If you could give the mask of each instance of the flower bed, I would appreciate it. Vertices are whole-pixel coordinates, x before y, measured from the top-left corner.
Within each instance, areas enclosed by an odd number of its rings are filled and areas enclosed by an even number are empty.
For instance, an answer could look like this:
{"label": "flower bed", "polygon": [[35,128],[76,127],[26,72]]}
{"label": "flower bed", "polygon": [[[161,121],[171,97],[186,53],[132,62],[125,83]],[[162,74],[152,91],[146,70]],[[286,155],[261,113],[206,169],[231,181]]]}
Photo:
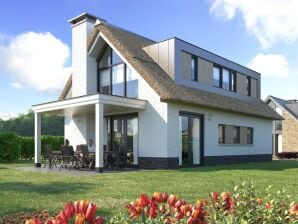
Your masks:
{"label": "flower bed", "polygon": [[100,224],[104,223],[123,224],[148,223],[152,224],[173,223],[201,224],[210,223],[252,223],[256,224],[271,223],[298,223],[298,203],[289,203],[289,197],[284,190],[278,191],[275,195],[270,194],[270,187],[268,188],[266,196],[262,198],[255,196],[253,185],[244,183],[239,186],[236,186],[233,193],[225,192],[220,193],[212,192],[209,198],[198,200],[195,204],[190,204],[176,195],[158,192],[155,192],[151,198],[146,194],[142,194],[139,198],[126,206],[128,213],[116,215],[106,220],[99,216],[96,217],[97,206],[87,201],[69,202],[65,205],[63,210],[55,218],[50,218],[46,221],[42,221],[37,217],[27,220],[25,224],[38,224],[42,223],[49,224],[67,224],[71,223],[80,224]]}

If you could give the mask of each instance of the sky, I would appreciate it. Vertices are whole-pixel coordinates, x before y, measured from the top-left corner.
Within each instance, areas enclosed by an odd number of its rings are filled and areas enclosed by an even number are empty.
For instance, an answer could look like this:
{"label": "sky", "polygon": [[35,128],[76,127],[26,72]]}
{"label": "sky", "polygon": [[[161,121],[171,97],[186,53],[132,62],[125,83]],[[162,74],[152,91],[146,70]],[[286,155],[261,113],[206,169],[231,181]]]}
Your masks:
{"label": "sky", "polygon": [[297,0],[184,0],[131,0],[127,1],[115,0],[28,0],[24,1],[10,0],[2,3],[0,9],[0,118],[7,119],[28,111],[32,105],[56,100],[71,72],[71,29],[68,20],[84,12],[88,12],[104,19],[111,23],[147,37],[156,41],[161,41],[175,36],[261,73],[261,95],[263,100],[269,95],[287,99],[298,99],[298,93],[298,25]]}

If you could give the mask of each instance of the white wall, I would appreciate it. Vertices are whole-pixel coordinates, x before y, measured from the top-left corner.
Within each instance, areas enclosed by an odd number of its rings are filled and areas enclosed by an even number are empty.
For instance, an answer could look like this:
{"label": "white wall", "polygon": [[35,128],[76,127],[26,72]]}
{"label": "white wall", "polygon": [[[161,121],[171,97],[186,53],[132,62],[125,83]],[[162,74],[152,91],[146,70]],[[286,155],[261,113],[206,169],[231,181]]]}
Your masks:
{"label": "white wall", "polygon": [[138,157],[166,157],[167,155],[166,148],[167,150],[167,124],[166,126],[167,118],[167,104],[160,102],[160,98],[156,92],[148,85],[142,77],[138,75],[139,77],[139,93],[139,99],[143,99],[148,101],[146,109],[144,111],[140,111],[138,116],[139,120],[139,148]]}
{"label": "white wall", "polygon": [[80,144],[86,144],[87,136],[87,124],[86,126],[87,120],[87,116],[85,115],[75,115],[73,116],[65,116],[65,124],[64,128],[65,134],[65,139],[67,139],[69,140],[71,145],[73,146],[74,150],[76,150],[76,146]]}
{"label": "white wall", "polygon": [[73,71],[72,80],[72,97],[82,96],[83,95],[96,93],[97,88],[96,84],[97,68],[96,60],[88,56],[87,51],[87,39],[89,35],[93,29],[93,23],[88,21],[86,19],[72,26],[72,67]]}
{"label": "white wall", "polygon": [[[179,111],[191,112],[205,115],[204,126],[204,155],[207,156],[234,155],[272,154],[272,121],[270,120],[264,119],[243,115],[196,107],[185,106],[174,104],[169,104],[168,109],[168,142],[167,153],[168,157],[181,157],[181,137],[179,131]],[[251,145],[218,145],[218,124],[226,124],[242,126],[253,127],[254,131],[254,143]]]}

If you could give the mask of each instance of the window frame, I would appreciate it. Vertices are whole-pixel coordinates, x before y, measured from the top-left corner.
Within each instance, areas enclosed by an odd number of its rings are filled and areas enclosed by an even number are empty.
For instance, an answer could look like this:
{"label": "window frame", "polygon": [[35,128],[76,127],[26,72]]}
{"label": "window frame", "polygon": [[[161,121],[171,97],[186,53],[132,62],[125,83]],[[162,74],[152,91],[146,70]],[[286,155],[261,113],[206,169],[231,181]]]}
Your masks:
{"label": "window frame", "polygon": [[250,76],[246,76],[246,90],[247,96],[251,96],[251,77]]}
{"label": "window frame", "polygon": [[[254,140],[254,136],[253,132],[254,134],[254,129],[251,127],[247,127],[247,145],[248,143],[249,145],[253,144]],[[250,139],[249,136],[249,131],[248,130],[250,130]]]}
{"label": "window frame", "polygon": [[[192,81],[196,81],[197,83],[198,79],[198,57],[194,55],[191,55],[191,79]],[[194,63],[194,69],[193,68],[193,61]],[[193,73],[193,69],[194,71]]]}
{"label": "window frame", "polygon": [[[237,72],[228,68],[224,66],[222,66],[218,64],[213,63],[213,68],[215,67],[219,69],[219,85],[218,87],[214,85],[213,80],[214,82],[214,74],[212,69],[212,85],[213,87],[222,89],[228,91],[233,92],[237,92]],[[223,70],[227,70],[229,73],[228,72],[229,78],[228,76],[229,81],[229,85],[228,89],[224,88],[223,87]],[[233,89],[232,82],[234,76],[234,87]]]}
{"label": "window frame", "polygon": [[[97,92],[103,94],[107,94],[105,93],[101,93],[100,88],[100,72],[103,70],[109,69],[110,77],[110,86],[108,95],[123,97],[127,98],[131,98],[133,97],[127,97],[127,66],[125,62],[123,61],[113,64],[113,50],[111,47],[107,46],[108,49],[109,47],[110,52],[110,56],[109,61],[110,59],[109,65],[104,67],[99,67],[100,61],[104,55],[106,50],[105,48],[103,52],[100,56],[97,61]],[[115,67],[120,65],[123,64],[123,82],[124,87],[123,91],[123,95],[113,95],[113,67]],[[139,98],[137,97],[139,96],[132,98],[134,99]],[[115,51],[114,54],[116,53]],[[118,56],[120,59],[119,55]]]}
{"label": "window frame", "polygon": [[[240,126],[233,126],[233,143],[236,144],[240,144]],[[235,134],[235,130],[237,130],[236,133],[236,137]]]}
{"label": "window frame", "polygon": [[[218,135],[219,133],[218,139],[218,143],[221,144],[225,144],[225,126],[227,126],[223,124],[219,124],[218,127]],[[220,131],[221,133],[221,139],[220,136]]]}

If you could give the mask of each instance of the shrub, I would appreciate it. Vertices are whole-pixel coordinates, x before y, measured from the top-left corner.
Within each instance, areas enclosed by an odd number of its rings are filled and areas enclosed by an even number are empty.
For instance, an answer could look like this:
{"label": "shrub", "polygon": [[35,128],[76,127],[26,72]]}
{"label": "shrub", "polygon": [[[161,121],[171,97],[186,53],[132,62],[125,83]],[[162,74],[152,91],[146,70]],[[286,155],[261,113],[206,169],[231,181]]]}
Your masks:
{"label": "shrub", "polygon": [[[61,144],[62,146],[64,142],[64,137],[62,136],[55,136],[43,135],[41,138],[41,152],[42,156],[45,156],[45,145],[49,144],[51,145],[53,150],[56,151],[60,151]],[[34,151],[34,146],[33,149]]]}
{"label": "shrub", "polygon": [[[41,136],[41,154],[43,158],[45,155],[45,145],[49,144],[52,146],[53,150],[60,150],[60,146],[62,145],[64,141],[64,137],[62,136],[50,136],[45,135]],[[21,143],[21,159],[32,159],[34,156],[34,137],[20,137]]]}
{"label": "shrub", "polygon": [[0,160],[3,161],[11,161],[16,160],[20,158],[20,142],[19,138],[15,133],[11,132],[1,132],[0,135]]}
{"label": "shrub", "polygon": [[283,153],[278,153],[277,156],[279,159],[297,159],[298,157],[298,152],[281,152]]}
{"label": "shrub", "polygon": [[21,153],[21,159],[32,159],[34,156],[34,138],[32,137],[20,137],[20,144],[21,144],[20,146],[21,150],[20,155]]}

